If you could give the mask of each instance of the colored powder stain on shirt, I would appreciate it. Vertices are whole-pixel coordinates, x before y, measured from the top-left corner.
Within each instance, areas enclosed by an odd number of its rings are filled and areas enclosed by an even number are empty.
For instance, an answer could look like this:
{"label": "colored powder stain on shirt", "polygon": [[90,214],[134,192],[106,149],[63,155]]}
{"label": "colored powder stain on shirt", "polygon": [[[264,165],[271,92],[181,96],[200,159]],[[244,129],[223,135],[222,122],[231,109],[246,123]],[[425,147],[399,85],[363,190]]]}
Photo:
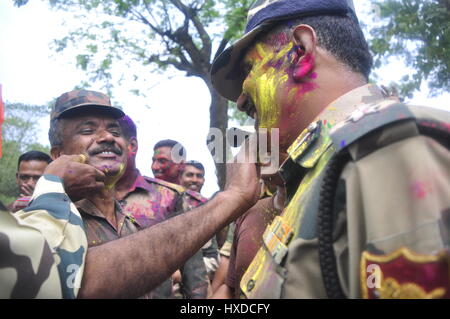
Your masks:
{"label": "colored powder stain on shirt", "polygon": [[415,198],[422,199],[426,197],[427,195],[427,186],[424,182],[418,181],[413,181],[410,187],[413,194]]}

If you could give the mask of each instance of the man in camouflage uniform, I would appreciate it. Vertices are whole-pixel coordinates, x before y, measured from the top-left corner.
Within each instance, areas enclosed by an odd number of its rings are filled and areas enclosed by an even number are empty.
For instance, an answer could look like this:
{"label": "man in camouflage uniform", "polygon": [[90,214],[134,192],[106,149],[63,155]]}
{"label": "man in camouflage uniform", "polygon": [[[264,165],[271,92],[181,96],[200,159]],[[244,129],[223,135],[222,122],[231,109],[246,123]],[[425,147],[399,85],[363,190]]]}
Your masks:
{"label": "man in camouflage uniform", "polygon": [[[71,167],[72,171],[88,177],[93,175],[91,166],[76,163],[81,160],[81,156],[63,156],[48,166],[36,185],[28,207],[14,215],[6,212],[0,212],[0,298],[73,298],[77,296],[84,270],[84,263],[87,251],[87,241],[79,213],[65,192],[63,183],[70,185],[75,176],[61,167]],[[89,180],[85,178],[81,181],[88,186]]]}
{"label": "man in camouflage uniform", "polygon": [[250,298],[421,298],[450,297],[449,265],[450,191],[449,113],[427,108],[407,106],[377,86],[367,84],[372,62],[365,39],[359,26],[351,0],[259,0],[250,8],[245,35],[216,59],[211,72],[214,86],[224,96],[236,102],[239,109],[256,118],[258,128],[279,128],[280,153],[287,152],[288,157],[279,170],[287,189],[287,200],[284,210],[265,231],[261,248],[240,283],[243,294]]}
{"label": "man in camouflage uniform", "polygon": [[[75,297],[90,298],[134,298],[142,295],[157,286],[204,244],[216,231],[241,214],[255,201],[251,196],[259,191],[255,186],[249,193],[249,185],[258,178],[242,164],[229,166],[229,174],[238,176],[242,184],[230,183],[225,191],[219,193],[203,207],[196,208],[190,212],[175,217],[168,221],[143,230],[135,234],[87,249],[87,240],[78,211],[69,198],[77,199],[83,192],[88,193],[104,188],[105,174],[90,165],[83,164],[86,160],[86,155],[62,155],[50,164],[37,184],[32,200],[28,208],[13,215],[5,211],[0,211],[0,298],[71,298]],[[194,230],[192,224],[199,225]],[[3,205],[0,210],[7,209]],[[118,266],[122,272],[117,272]]]}
{"label": "man in camouflage uniform", "polygon": [[[124,213],[133,217],[142,228],[150,227],[179,214],[185,209],[191,209],[191,207],[182,207],[191,205],[190,194],[185,194],[185,189],[181,186],[153,178],[144,178],[136,167],[135,159],[138,149],[137,132],[135,124],[129,116],[126,115],[118,120],[124,135],[129,145],[127,167],[124,174],[118,182],[116,186],[116,199],[120,201]],[[181,284],[181,292],[184,298],[189,299],[201,299],[207,297],[208,287],[208,281],[205,266],[203,262],[202,252],[198,251],[180,268],[182,281]],[[162,299],[173,298],[172,291],[172,280],[168,279],[161,285],[151,292],[151,297],[157,299]],[[203,202],[200,197],[198,202]]]}

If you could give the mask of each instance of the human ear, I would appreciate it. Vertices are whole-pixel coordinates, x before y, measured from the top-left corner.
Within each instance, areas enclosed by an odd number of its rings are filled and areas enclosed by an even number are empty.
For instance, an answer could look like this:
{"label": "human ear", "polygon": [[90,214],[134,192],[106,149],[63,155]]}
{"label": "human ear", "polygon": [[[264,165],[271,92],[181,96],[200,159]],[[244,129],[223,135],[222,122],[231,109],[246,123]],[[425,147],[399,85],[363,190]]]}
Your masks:
{"label": "human ear", "polygon": [[294,60],[294,66],[293,77],[295,81],[300,81],[304,80],[306,76],[310,75],[315,66],[316,46],[317,41],[317,37],[315,32],[313,28],[308,25],[302,24],[297,26],[296,26],[293,32],[293,39],[294,43],[297,48],[296,52],[296,56]]}
{"label": "human ear", "polygon": [[59,146],[55,146],[51,148],[50,153],[52,160],[54,160],[61,156],[62,154],[61,155],[61,150]]}
{"label": "human ear", "polygon": [[138,142],[136,138],[134,137],[133,137],[129,140],[129,144],[128,147],[129,151],[133,154],[136,154],[138,150]]}

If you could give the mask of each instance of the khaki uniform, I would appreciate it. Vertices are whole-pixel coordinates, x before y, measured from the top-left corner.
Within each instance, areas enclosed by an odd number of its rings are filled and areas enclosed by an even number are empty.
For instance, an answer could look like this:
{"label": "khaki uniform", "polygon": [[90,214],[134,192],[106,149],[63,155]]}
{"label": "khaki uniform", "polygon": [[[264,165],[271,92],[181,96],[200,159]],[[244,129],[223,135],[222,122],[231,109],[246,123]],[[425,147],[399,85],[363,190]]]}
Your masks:
{"label": "khaki uniform", "polygon": [[341,97],[326,108],[314,123],[304,131],[288,150],[290,156],[280,168],[280,173],[286,181],[288,199],[284,210],[265,231],[263,238],[264,243],[239,284],[243,293],[247,298],[325,298],[329,297],[372,298],[423,298],[450,297],[449,265],[450,197],[450,160],[449,141],[450,113],[429,108],[406,106],[373,85],[367,85],[354,90]]}
{"label": "khaki uniform", "polygon": [[6,212],[0,212],[0,298],[76,298],[82,278],[87,247],[87,242],[80,214],[65,193],[61,180],[57,176],[45,175],[39,179],[29,206],[13,215]]}

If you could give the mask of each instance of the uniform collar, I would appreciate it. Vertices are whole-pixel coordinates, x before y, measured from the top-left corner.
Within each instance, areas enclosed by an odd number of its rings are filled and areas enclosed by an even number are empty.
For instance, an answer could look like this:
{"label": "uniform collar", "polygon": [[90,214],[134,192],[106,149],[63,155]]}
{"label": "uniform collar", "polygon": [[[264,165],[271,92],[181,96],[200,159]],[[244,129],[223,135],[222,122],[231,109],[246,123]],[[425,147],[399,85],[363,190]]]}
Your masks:
{"label": "uniform collar", "polygon": [[[84,214],[100,218],[104,220],[109,224],[109,223],[106,218],[103,214],[90,200],[86,199],[82,199],[74,203],[76,207],[80,210],[81,215],[85,215]],[[115,210],[117,225],[121,225],[123,222],[125,218],[130,217],[130,216],[125,215],[122,210],[121,206],[117,200],[114,201],[115,206]],[[111,227],[115,228],[112,224]]]}
{"label": "uniform collar", "polygon": [[137,171],[138,175],[135,181],[132,191],[133,191],[137,188],[139,188],[143,189],[147,191],[151,191],[152,187],[145,179],[140,173],[138,169]]}
{"label": "uniform collar", "polygon": [[138,188],[145,190],[149,192],[152,191],[152,186],[147,182],[138,169],[136,169],[136,176],[137,176],[132,186],[127,192],[123,198],[127,197],[129,194],[133,192]]}

